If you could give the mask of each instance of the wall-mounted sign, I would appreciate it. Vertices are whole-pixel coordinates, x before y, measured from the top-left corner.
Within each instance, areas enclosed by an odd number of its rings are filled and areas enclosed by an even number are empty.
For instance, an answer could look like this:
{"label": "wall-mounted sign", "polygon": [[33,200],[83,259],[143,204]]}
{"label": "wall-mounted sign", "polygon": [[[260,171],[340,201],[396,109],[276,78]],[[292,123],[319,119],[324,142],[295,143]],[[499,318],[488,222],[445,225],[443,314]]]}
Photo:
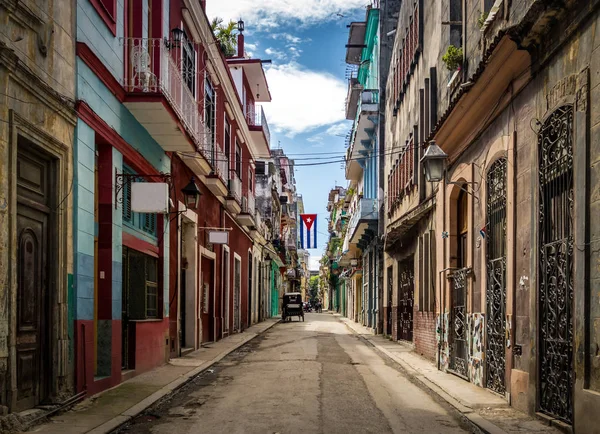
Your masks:
{"label": "wall-mounted sign", "polygon": [[229,232],[227,231],[209,231],[208,234],[209,243],[214,244],[228,244]]}
{"label": "wall-mounted sign", "polygon": [[160,182],[131,182],[131,208],[133,212],[146,213],[169,213],[169,184]]}

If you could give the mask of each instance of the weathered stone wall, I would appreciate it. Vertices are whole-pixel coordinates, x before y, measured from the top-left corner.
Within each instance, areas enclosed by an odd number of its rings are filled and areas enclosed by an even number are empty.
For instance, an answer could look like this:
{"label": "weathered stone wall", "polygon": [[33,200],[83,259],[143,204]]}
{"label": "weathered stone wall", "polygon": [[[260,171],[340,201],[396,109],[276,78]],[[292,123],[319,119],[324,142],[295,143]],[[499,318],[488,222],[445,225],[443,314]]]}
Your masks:
{"label": "weathered stone wall", "polygon": [[55,159],[59,173],[57,184],[51,187],[57,198],[54,226],[57,233],[55,275],[51,305],[50,320],[53,325],[50,338],[52,357],[50,395],[52,399],[59,401],[68,396],[72,390],[72,310],[68,303],[72,293],[73,258],[72,253],[72,150],[75,121],[73,100],[75,89],[74,67],[73,12],[71,4],[51,0],[43,3],[0,1],[0,76],[0,289],[0,395],[0,414],[12,409],[16,401],[16,366],[14,365],[17,309],[16,284],[17,259],[16,240],[16,161],[17,137],[24,136],[35,146]]}

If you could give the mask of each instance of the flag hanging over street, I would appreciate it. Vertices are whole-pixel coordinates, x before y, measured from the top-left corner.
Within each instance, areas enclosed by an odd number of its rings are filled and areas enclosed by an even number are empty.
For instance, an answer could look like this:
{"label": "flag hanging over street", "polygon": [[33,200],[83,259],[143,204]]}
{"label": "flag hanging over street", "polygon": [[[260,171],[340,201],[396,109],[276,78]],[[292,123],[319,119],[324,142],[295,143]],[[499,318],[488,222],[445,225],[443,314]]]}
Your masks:
{"label": "flag hanging over street", "polygon": [[301,214],[300,234],[301,248],[304,249],[317,249],[317,214]]}

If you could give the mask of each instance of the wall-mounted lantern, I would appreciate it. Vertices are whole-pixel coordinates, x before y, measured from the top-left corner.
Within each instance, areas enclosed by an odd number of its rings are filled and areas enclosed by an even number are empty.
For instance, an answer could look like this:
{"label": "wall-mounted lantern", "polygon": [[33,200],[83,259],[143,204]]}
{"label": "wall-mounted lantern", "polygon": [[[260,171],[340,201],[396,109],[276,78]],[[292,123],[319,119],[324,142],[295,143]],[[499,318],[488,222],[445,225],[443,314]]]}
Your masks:
{"label": "wall-mounted lantern", "polygon": [[169,40],[165,37],[164,41],[166,48],[170,50],[171,49],[177,47],[179,47],[181,42],[183,38],[184,32],[182,29],[176,27],[171,30],[171,39]]}
{"label": "wall-mounted lantern", "polygon": [[185,186],[181,191],[184,195],[184,201],[187,209],[191,209],[193,210],[197,209],[200,197],[202,194],[199,189],[195,182],[194,177],[192,177],[188,185]]}
{"label": "wall-mounted lantern", "polygon": [[445,166],[448,155],[432,140],[421,159],[427,181],[432,182],[439,182],[444,178]]}

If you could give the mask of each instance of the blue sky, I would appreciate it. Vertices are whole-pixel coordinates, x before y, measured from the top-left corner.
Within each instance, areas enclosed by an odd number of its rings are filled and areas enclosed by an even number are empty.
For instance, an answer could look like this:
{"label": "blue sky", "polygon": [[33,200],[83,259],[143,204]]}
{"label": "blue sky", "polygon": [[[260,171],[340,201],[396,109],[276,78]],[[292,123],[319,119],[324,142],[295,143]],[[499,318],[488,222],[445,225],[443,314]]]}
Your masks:
{"label": "blue sky", "polygon": [[[345,150],[345,137],[353,123],[345,120],[344,106],[347,89],[345,55],[345,46],[348,35],[347,23],[365,20],[365,10],[368,0],[207,0],[207,12],[210,18],[217,16],[224,19],[237,21],[240,17],[245,21],[245,50],[252,58],[272,59],[272,65],[266,67],[269,85],[273,101],[264,106],[271,131],[271,148],[277,148],[279,143],[288,155],[296,161],[295,173],[298,193],[304,197],[305,213],[318,213],[318,249],[310,250],[312,264],[321,257],[328,237],[327,231],[326,208],[329,190],[336,185],[346,186],[342,160]],[[337,161],[332,164],[309,166],[300,165],[329,161]]]}

